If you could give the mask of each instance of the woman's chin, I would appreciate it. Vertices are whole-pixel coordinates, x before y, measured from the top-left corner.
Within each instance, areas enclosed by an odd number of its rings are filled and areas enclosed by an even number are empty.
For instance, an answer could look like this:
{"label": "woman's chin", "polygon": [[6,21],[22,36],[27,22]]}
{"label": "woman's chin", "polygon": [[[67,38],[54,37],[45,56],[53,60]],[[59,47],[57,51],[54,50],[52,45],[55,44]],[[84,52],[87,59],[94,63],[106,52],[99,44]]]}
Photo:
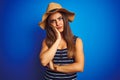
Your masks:
{"label": "woman's chin", "polygon": [[58,29],[59,32],[63,32],[63,29]]}

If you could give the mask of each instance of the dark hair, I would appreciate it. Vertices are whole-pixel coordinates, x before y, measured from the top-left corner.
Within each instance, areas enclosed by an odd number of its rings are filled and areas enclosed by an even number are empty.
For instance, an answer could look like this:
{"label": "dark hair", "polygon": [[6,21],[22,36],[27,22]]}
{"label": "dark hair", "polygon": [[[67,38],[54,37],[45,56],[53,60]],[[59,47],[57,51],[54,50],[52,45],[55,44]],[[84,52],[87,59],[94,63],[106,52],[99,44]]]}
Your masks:
{"label": "dark hair", "polygon": [[[69,24],[68,18],[66,14],[62,12],[59,12],[62,14],[64,25],[64,29],[62,33],[63,34],[63,38],[64,38],[67,44],[68,52],[68,56],[69,58],[73,57],[73,53],[75,52],[75,48],[74,39],[74,35],[73,35],[71,30]],[[54,31],[53,30],[51,26],[50,28],[49,21],[49,16],[51,15],[49,15],[46,20],[45,31],[46,29],[46,40],[45,41],[49,49],[51,47],[56,40],[57,38]]]}

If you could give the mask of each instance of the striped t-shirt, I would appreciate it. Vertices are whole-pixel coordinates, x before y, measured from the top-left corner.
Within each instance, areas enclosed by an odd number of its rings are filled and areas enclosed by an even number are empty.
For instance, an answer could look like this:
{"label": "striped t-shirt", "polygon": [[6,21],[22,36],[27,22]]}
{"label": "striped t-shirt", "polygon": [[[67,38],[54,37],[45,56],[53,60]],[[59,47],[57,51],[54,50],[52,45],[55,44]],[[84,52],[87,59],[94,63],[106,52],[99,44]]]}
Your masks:
{"label": "striped t-shirt", "polygon": [[[57,72],[53,71],[48,68],[46,68],[46,72],[44,77],[45,79],[46,80],[77,80],[76,77],[77,77],[77,73],[72,73],[66,74],[68,73]],[[74,62],[74,59],[72,58],[68,58],[67,53],[68,49],[67,51],[67,48],[63,49],[57,49],[57,51],[55,55],[53,60],[54,64],[58,64],[63,65],[70,64]],[[75,41],[76,39],[78,37],[75,37]]]}

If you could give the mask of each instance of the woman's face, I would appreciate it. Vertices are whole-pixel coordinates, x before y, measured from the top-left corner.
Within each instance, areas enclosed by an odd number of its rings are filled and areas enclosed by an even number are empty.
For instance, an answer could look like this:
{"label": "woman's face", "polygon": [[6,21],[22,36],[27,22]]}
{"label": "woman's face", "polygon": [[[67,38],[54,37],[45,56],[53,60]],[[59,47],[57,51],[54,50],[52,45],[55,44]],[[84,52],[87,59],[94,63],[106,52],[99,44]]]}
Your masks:
{"label": "woman's face", "polygon": [[58,12],[55,12],[57,13],[53,13],[52,16],[51,14],[49,18],[51,27],[56,28],[59,32],[63,32],[64,28],[64,24],[62,14]]}

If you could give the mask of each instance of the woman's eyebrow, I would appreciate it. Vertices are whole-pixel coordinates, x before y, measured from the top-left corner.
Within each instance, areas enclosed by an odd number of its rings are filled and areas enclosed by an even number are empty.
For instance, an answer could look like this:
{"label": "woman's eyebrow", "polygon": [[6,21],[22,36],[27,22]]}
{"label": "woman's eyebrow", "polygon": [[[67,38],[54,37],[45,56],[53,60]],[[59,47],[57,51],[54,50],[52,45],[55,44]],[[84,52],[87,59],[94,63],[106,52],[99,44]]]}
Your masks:
{"label": "woman's eyebrow", "polygon": [[62,16],[60,16],[56,19],[62,18]]}
{"label": "woman's eyebrow", "polygon": [[61,16],[57,17],[59,18],[54,19],[50,19],[50,23],[52,21],[57,21],[55,20],[63,17]]}
{"label": "woman's eyebrow", "polygon": [[50,22],[55,21],[55,19],[51,19]]}

